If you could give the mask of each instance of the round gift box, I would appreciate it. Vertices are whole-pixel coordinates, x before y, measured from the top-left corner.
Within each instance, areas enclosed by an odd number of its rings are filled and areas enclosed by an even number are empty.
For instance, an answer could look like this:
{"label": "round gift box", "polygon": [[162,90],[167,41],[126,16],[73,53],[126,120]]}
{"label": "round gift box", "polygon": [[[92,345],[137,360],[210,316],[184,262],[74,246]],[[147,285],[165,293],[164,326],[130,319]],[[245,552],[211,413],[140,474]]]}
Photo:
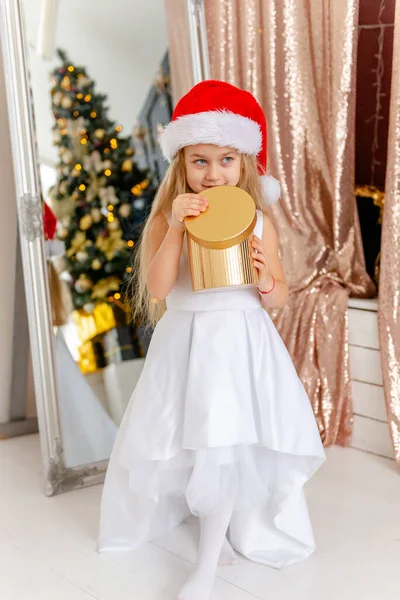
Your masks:
{"label": "round gift box", "polygon": [[185,219],[193,291],[199,291],[230,286],[256,285],[258,279],[256,270],[253,266],[250,251],[249,239],[252,235],[257,219],[255,203],[251,196],[245,191],[233,186],[218,186],[204,191],[199,195],[208,199],[207,210],[196,217],[189,217]]}

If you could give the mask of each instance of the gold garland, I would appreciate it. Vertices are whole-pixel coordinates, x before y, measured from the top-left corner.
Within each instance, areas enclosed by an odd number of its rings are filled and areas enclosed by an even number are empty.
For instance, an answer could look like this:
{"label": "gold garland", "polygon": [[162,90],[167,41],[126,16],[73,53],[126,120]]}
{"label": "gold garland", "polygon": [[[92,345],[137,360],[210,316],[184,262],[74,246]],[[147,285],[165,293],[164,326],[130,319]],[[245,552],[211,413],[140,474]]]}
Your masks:
{"label": "gold garland", "polygon": [[382,224],[384,204],[385,193],[380,190],[376,187],[371,185],[359,185],[355,187],[355,192],[354,192],[356,196],[364,197],[368,197],[372,199],[375,206],[380,207],[380,214],[378,224]]}

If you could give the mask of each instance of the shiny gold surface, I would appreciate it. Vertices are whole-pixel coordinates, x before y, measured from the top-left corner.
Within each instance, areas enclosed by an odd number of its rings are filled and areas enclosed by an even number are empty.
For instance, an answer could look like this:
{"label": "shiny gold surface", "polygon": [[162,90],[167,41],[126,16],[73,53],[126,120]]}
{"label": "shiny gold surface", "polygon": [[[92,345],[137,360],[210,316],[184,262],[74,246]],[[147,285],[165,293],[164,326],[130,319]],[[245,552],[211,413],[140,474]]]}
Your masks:
{"label": "shiny gold surface", "polygon": [[236,245],[224,250],[204,248],[189,238],[188,239],[189,256],[193,290],[196,291],[207,289],[241,285],[253,285],[257,284],[257,273],[252,264],[249,249],[249,242],[248,238]]}
{"label": "shiny gold surface", "polygon": [[225,249],[240,243],[252,233],[256,222],[256,209],[254,201],[248,193],[239,188],[231,186],[220,186],[206,190],[199,195],[207,198],[209,205],[206,211],[197,217],[186,217],[185,222],[188,235],[191,239],[206,248],[215,249]]}
{"label": "shiny gold surface", "polygon": [[254,229],[257,220],[255,204],[250,195],[238,188],[230,186],[221,186],[204,191],[201,195],[208,199],[209,205],[206,212],[199,216],[185,219],[190,266],[193,290],[198,291],[229,286],[248,285],[256,285],[258,272],[254,269],[250,255],[249,239]]}

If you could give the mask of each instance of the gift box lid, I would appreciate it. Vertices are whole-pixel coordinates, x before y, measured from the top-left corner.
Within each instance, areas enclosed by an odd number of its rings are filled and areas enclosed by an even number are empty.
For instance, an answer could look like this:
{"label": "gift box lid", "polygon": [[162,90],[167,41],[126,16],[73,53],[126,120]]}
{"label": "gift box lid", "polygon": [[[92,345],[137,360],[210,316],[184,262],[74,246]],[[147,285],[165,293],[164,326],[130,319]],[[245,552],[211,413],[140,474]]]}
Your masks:
{"label": "gift box lid", "polygon": [[253,199],[248,193],[238,187],[230,186],[218,186],[201,192],[200,196],[207,198],[209,204],[207,210],[196,217],[185,217],[185,223],[188,237],[201,246],[212,249],[226,249],[241,243],[253,232],[256,222],[256,207]]}

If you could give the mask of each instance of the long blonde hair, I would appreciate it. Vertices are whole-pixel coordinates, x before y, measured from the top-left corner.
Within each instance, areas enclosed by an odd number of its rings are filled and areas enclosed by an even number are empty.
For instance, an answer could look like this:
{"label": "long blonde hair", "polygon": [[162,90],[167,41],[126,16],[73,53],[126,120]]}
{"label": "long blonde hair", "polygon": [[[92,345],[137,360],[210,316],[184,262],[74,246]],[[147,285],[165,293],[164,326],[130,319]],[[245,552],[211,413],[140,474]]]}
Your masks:
{"label": "long blonde hair", "polygon": [[[132,285],[132,304],[133,320],[137,323],[155,325],[165,310],[165,301],[154,303],[151,298],[147,288],[147,275],[150,259],[150,248],[149,239],[155,218],[161,214],[166,218],[171,212],[173,200],[179,195],[192,192],[187,183],[183,148],[177,154],[171,163],[153,201],[152,208],[134,253]],[[265,204],[262,199],[262,194],[257,166],[256,157],[241,154],[241,169],[240,176],[237,186],[244,190],[252,196],[258,209],[266,213]]]}

